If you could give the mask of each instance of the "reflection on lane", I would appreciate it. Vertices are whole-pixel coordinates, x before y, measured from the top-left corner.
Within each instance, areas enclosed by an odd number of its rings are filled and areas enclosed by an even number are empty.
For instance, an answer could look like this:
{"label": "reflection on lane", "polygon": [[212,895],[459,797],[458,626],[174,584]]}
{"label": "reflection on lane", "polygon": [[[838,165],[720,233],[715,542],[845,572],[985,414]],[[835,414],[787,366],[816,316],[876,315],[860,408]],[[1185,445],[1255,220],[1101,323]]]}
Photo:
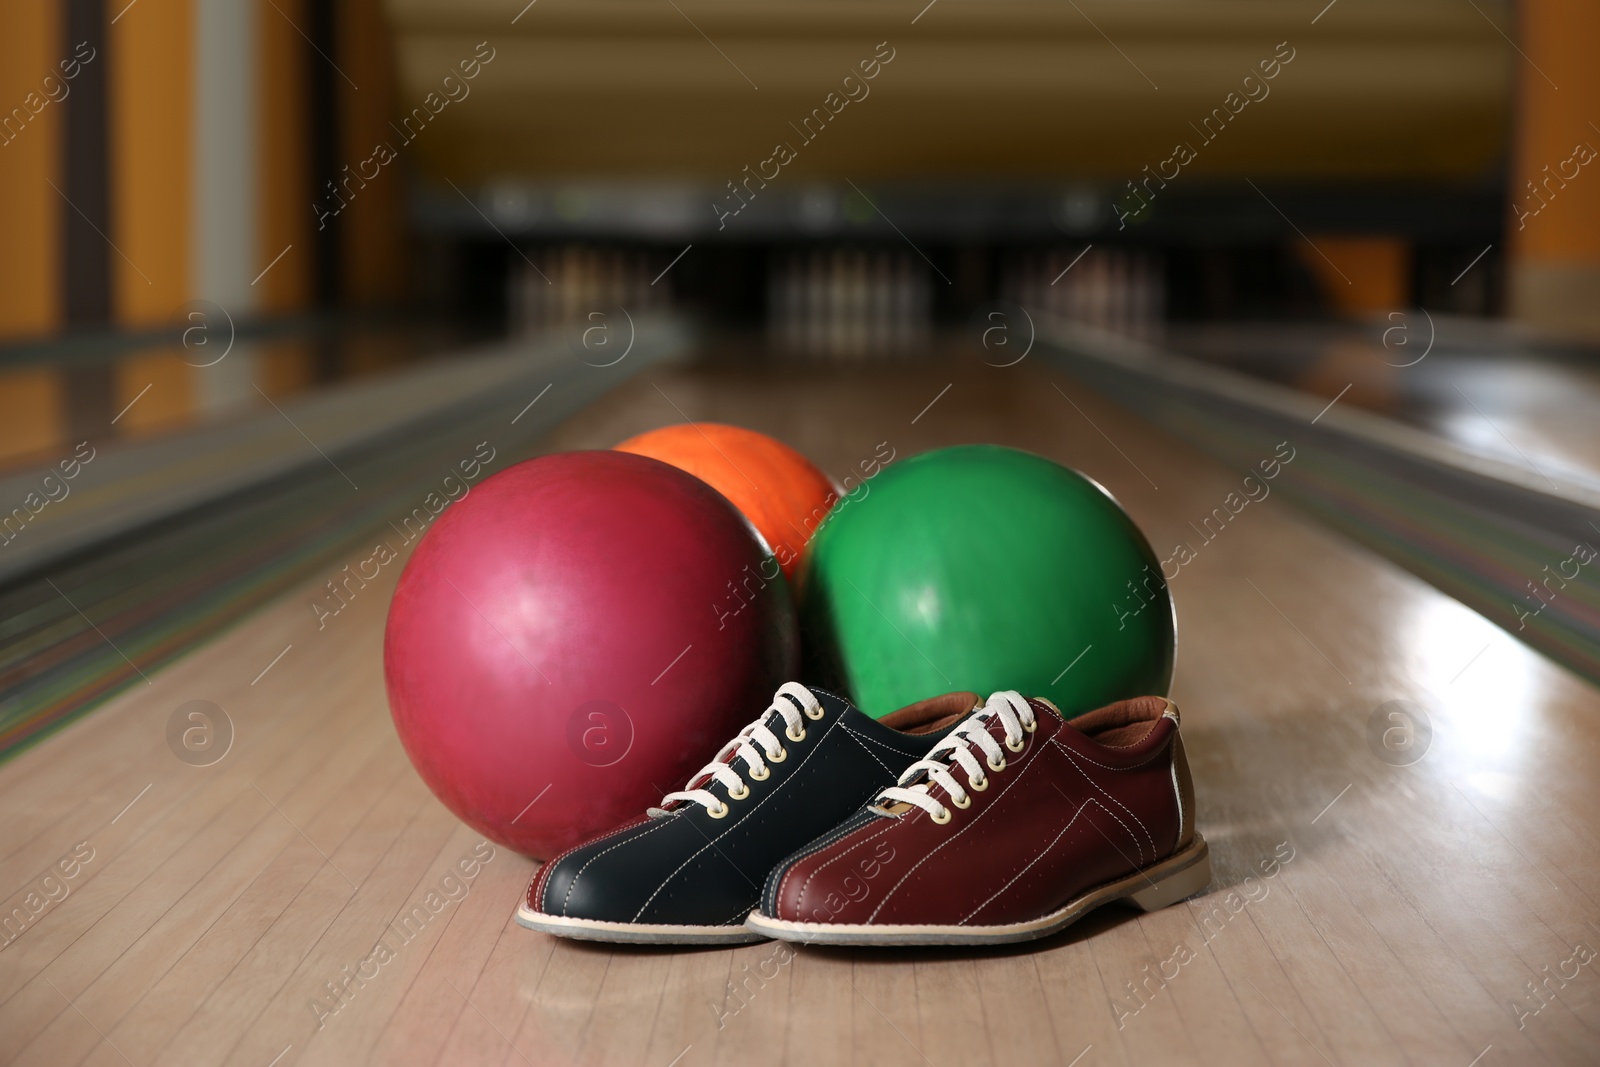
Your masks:
{"label": "reflection on lane", "polygon": [[1430,757],[1446,765],[1445,776],[1452,778],[1465,774],[1501,799],[1521,786],[1528,762],[1543,746],[1538,720],[1548,714],[1546,689],[1537,656],[1484,617],[1456,601],[1440,597],[1417,598],[1406,612],[1391,620],[1394,646],[1402,652],[1405,672],[1431,696],[1434,738]]}
{"label": "reflection on lane", "polygon": [[1438,436],[1457,446],[1554,476],[1600,484],[1600,440],[1593,432],[1594,413],[1600,409],[1600,360],[1593,351],[1539,342],[1503,324],[1433,315],[1431,322],[1416,308],[1363,322],[1210,324],[1170,327],[1166,346],[1185,355],[1332,399],[1349,386],[1340,403],[1367,409]]}
{"label": "reflection on lane", "polygon": [[344,382],[369,377],[439,356],[470,338],[466,331],[441,326],[415,327],[394,325],[341,329],[337,333],[257,340],[238,339],[225,348],[226,336],[185,336],[193,344],[169,344],[130,349],[100,358],[77,359],[37,356],[8,365],[0,351],[0,471],[42,463],[81,440],[138,439],[193,427],[268,406],[268,398],[277,401]]}

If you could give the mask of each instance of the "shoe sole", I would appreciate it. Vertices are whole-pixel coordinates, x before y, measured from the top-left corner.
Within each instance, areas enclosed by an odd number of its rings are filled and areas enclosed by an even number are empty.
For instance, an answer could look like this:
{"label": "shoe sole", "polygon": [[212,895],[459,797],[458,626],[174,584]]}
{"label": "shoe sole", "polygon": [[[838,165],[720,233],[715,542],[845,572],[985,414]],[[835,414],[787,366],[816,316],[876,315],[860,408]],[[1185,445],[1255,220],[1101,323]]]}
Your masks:
{"label": "shoe sole", "polygon": [[863,944],[896,945],[1006,944],[1042,938],[1062,930],[1096,908],[1123,899],[1145,912],[1157,911],[1201,891],[1211,883],[1208,845],[1197,833],[1191,845],[1179,853],[1121,879],[1089,890],[1057,911],[1035,920],[1019,923],[983,926],[810,923],[777,919],[755,911],[746,919],[746,927],[766,937],[804,944],[859,945]]}
{"label": "shoe sole", "polygon": [[739,944],[767,940],[768,936],[741,926],[656,925],[596,920],[550,915],[530,909],[525,900],[519,906],[515,916],[517,923],[526,928],[570,939],[617,943],[660,944]]}

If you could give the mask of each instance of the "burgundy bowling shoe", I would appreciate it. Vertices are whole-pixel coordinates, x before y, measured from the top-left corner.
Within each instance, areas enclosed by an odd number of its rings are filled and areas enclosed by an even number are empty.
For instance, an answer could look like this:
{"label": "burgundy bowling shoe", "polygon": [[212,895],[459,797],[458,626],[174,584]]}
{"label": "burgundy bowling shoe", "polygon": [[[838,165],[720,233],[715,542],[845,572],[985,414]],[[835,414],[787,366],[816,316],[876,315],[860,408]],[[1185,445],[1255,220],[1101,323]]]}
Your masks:
{"label": "burgundy bowling shoe", "polygon": [[1194,792],[1179,733],[1179,711],[1171,701],[1154,695],[1118,702],[1066,722],[1051,703],[1007,691],[995,694],[857,815],[779,864],[766,880],[760,907],[746,920],[749,929],[789,941],[840,944],[906,944],[1003,943],[1043,937],[1063,928],[1101,904],[1122,900],[1151,912],[1202,890],[1210,882],[1209,850],[1194,828]]}

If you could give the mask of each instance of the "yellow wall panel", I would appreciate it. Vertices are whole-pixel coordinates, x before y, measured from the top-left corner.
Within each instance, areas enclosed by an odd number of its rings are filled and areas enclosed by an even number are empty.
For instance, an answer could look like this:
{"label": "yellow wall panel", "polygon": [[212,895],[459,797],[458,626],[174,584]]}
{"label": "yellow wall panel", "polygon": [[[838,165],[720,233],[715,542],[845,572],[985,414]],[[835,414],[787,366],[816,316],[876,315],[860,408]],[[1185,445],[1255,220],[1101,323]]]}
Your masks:
{"label": "yellow wall panel", "polygon": [[144,0],[126,10],[109,32],[109,103],[112,171],[111,192],[113,239],[121,254],[111,257],[115,316],[123,325],[148,325],[168,321],[189,296],[190,201],[193,60],[192,51],[193,12],[190,0]]}
{"label": "yellow wall panel", "polygon": [[1600,121],[1600,68],[1593,55],[1600,46],[1600,5],[1590,0],[1526,0],[1521,6],[1523,47],[1532,60],[1520,70],[1519,126],[1513,157],[1510,227],[1513,255],[1527,261],[1580,263],[1600,267],[1600,157],[1584,164],[1578,161],[1583,155],[1600,152],[1600,131],[1591,123]]}
{"label": "yellow wall panel", "polygon": [[47,74],[59,76],[58,62],[66,57],[60,41],[58,5],[44,0],[9,0],[4,9],[4,30],[0,34],[0,205],[4,205],[3,237],[0,241],[0,339],[45,333],[59,326],[60,212],[64,205],[48,181],[59,181],[61,107],[51,96],[70,95],[71,83],[55,81],[47,88],[42,81]]}
{"label": "yellow wall panel", "polygon": [[1517,137],[1513,148],[1507,224],[1510,257],[1509,302],[1512,315],[1547,332],[1594,341],[1600,340],[1600,129],[1594,124],[1600,120],[1600,67],[1593,58],[1600,41],[1600,7],[1591,0],[1525,0],[1519,6],[1521,46],[1527,57],[1518,67]]}

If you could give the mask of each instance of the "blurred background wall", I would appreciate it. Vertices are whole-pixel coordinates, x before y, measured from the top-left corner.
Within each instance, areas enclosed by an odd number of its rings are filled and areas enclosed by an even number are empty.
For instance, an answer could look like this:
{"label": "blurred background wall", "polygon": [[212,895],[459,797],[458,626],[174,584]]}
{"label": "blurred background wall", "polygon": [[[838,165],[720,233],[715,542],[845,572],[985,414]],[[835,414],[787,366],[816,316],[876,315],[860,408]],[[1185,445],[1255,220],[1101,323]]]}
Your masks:
{"label": "blurred background wall", "polygon": [[285,387],[317,377],[315,345],[247,345],[225,374],[192,374],[208,357],[171,341],[200,341],[207,332],[216,350],[232,327],[341,309],[396,304],[405,292],[403,185],[398,175],[384,175],[333,229],[318,229],[310,204],[339,159],[371,140],[393,110],[392,41],[377,3],[318,4],[299,0],[59,0],[22,0],[8,7],[0,50],[0,196],[8,215],[0,252],[0,357],[0,454],[25,456],[72,438],[99,434],[148,385],[159,385],[127,412],[124,431],[164,426],[237,404],[256,376]]}
{"label": "blurred background wall", "polygon": [[[1508,223],[1511,250],[1510,309],[1517,318],[1547,329],[1590,339],[1600,338],[1600,183],[1570,177],[1573,168],[1568,162],[1600,145],[1600,72],[1593,60],[1595,43],[1600,41],[1600,6],[1569,0],[1527,0],[1519,6],[1521,51],[1525,54],[1515,89],[1518,106],[1509,186],[1514,205]],[[1553,210],[1559,195],[1561,210]],[[1538,212],[1525,219],[1522,212]]]}
{"label": "blurred background wall", "polygon": [[[1183,0],[963,3],[575,0],[13,0],[0,47],[0,459],[32,457],[82,435],[149,432],[384,366],[426,346],[418,322],[492,331],[548,326],[598,298],[689,309],[731,326],[762,327],[779,349],[907,353],[992,300],[1027,294],[1065,314],[1144,331],[1172,321],[1370,316],[1417,304],[1447,315],[1511,319],[1568,340],[1600,338],[1600,182],[1590,173],[1600,111],[1600,9],[1584,0],[1292,0]],[[224,336],[238,342],[227,374],[192,374]],[[849,329],[817,330],[817,320],[859,305]],[[405,344],[344,327],[400,327]]]}

